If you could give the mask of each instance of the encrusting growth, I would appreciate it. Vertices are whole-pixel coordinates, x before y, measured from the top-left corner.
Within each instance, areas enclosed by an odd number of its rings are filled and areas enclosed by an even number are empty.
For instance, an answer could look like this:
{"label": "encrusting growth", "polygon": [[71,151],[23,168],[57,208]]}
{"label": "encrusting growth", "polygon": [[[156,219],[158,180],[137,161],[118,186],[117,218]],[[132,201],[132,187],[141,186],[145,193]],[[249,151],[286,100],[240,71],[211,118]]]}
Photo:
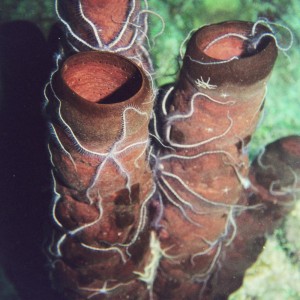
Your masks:
{"label": "encrusting growth", "polygon": [[112,1],[100,0],[63,1],[55,0],[56,12],[66,31],[67,36],[63,53],[57,56],[56,66],[45,89],[45,111],[47,115],[50,135],[48,147],[52,168],[54,195],[51,210],[54,226],[54,231],[49,250],[52,283],[68,300],[99,299],[206,299],[227,298],[229,294],[240,286],[245,270],[256,258],[261,248],[248,254],[258,239],[264,240],[265,232],[271,232],[290,209],[299,192],[299,136],[288,137],[268,146],[252,165],[249,173],[249,163],[246,148],[257,125],[265,101],[266,85],[277,56],[278,44],[271,27],[262,22],[227,22],[206,26],[195,32],[188,42],[178,80],[157,97],[151,74],[153,69],[149,55],[143,43],[147,38],[147,17],[150,12],[147,3],[133,0]]}

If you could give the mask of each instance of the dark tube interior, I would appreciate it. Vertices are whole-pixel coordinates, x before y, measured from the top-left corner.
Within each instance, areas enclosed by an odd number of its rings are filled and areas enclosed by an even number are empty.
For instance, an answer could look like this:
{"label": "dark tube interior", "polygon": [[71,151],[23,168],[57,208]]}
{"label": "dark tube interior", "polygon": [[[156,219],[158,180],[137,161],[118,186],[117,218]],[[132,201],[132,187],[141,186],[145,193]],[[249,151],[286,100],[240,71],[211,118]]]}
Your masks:
{"label": "dark tube interior", "polygon": [[141,73],[137,67],[125,58],[110,53],[84,52],[79,55],[71,57],[66,61],[62,70],[62,76],[65,82],[69,87],[73,91],[87,101],[104,104],[110,104],[122,102],[127,100],[136,94],[141,88],[143,80]]}
{"label": "dark tube interior", "polygon": [[270,36],[267,28],[263,26],[257,26],[255,34],[252,36],[251,30],[252,32],[253,23],[242,23],[240,24],[228,23],[226,24],[211,26],[208,31],[205,29],[199,33],[198,46],[200,51],[201,51],[211,58],[219,60],[229,60],[234,57],[248,57],[254,55],[267,47],[272,38]]}

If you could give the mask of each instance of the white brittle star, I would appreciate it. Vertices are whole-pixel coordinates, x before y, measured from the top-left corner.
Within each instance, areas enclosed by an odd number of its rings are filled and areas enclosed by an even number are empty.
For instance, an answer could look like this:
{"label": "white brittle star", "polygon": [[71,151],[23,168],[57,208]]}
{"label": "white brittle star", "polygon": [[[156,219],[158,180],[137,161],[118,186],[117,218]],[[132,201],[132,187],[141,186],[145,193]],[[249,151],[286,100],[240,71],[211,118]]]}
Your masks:
{"label": "white brittle star", "polygon": [[209,76],[207,81],[204,81],[203,77],[202,79],[202,75],[199,80],[199,77],[196,81],[195,79],[195,85],[196,83],[197,87],[200,87],[206,89],[216,89],[217,87],[217,85],[213,85],[209,84],[210,80],[210,78]]}

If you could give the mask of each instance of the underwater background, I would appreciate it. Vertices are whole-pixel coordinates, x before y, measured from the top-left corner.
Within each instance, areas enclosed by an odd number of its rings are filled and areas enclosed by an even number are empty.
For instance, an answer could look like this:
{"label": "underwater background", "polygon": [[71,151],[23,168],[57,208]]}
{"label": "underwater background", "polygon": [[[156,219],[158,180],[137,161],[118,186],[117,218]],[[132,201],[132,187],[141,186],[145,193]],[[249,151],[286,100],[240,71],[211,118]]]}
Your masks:
{"label": "underwater background", "polygon": [[[280,137],[292,134],[300,134],[300,0],[287,1],[273,0],[266,1],[236,0],[149,0],[149,6],[155,12],[161,15],[164,21],[165,31],[161,34],[162,23],[156,15],[150,16],[149,24],[150,32],[149,41],[151,48],[150,52],[156,69],[157,85],[173,82],[180,67],[179,50],[182,43],[190,31],[203,25],[229,20],[240,20],[255,21],[260,17],[266,17],[271,21],[288,27],[293,33],[293,45],[288,52],[280,52],[269,83],[264,117],[252,139],[250,150],[250,157],[254,156],[268,143]],[[10,217],[3,204],[6,201],[25,201],[27,194],[35,193],[35,201],[45,202],[49,200],[50,189],[41,177],[34,190],[26,191],[26,182],[18,182],[18,172],[24,173],[34,158],[32,149],[43,149],[43,133],[36,128],[31,132],[22,132],[22,122],[33,117],[38,118],[41,103],[37,102],[34,113],[27,111],[26,105],[14,113],[4,96],[12,87],[6,87],[6,64],[4,53],[11,51],[18,51],[18,43],[10,44],[15,37],[6,22],[18,20],[29,20],[39,27],[46,39],[52,25],[55,21],[54,0],[0,0],[0,22],[2,23],[0,33],[0,119],[0,161],[0,201],[1,205],[0,220],[0,263],[6,261],[6,256],[4,251],[7,233],[6,219]],[[231,295],[230,300],[250,300],[286,299],[293,300],[300,299],[300,200],[296,208],[274,234],[269,237],[264,250],[255,264],[247,271],[242,288]],[[4,270],[0,266],[0,300],[21,300],[16,290],[5,275]],[[37,82],[29,78],[31,71],[24,73],[24,91],[39,81],[39,85],[45,83],[50,65],[46,65],[42,75],[35,75]],[[38,49],[30,48],[30,40],[27,51],[17,56],[25,60],[33,60],[51,50],[42,48]],[[278,45],[285,48],[291,42],[288,30],[282,27],[277,27]],[[21,192],[18,199],[13,199],[17,196],[7,186],[20,188],[24,184],[24,198]],[[42,170],[38,169],[35,173],[27,175],[29,181],[42,175]],[[18,241],[18,236],[14,236],[16,247],[31,247]],[[16,221],[22,226],[23,215],[20,207],[20,214]],[[14,139],[26,139],[25,146],[20,142],[15,144]],[[9,122],[20,123],[7,130]],[[39,236],[31,246],[38,247]],[[6,162],[15,159],[22,165]],[[31,220],[31,216],[24,216],[25,220]],[[10,151],[14,146],[19,147],[15,151]],[[8,111],[12,114],[11,119],[7,115]],[[22,232],[22,228],[17,230],[11,232]],[[40,248],[33,251],[42,251],[42,244]],[[27,146],[28,156],[21,156],[26,153]],[[24,225],[24,234],[27,226]],[[11,56],[13,62],[14,52]],[[42,199],[38,195],[46,197]],[[37,230],[42,232],[43,228]]]}

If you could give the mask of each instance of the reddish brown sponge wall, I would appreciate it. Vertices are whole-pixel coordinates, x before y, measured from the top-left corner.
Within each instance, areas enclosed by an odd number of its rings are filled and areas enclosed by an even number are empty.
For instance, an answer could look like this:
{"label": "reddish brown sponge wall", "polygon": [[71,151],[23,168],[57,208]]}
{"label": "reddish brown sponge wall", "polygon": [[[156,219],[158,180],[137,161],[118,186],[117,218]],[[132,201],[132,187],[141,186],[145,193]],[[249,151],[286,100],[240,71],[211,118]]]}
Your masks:
{"label": "reddish brown sponge wall", "polygon": [[[67,59],[60,71],[54,73],[46,89],[46,93],[49,103],[47,108],[50,116],[50,129],[53,134],[49,146],[55,184],[55,198],[52,210],[54,220],[59,229],[56,241],[50,248],[58,259],[53,262],[55,267],[53,275],[58,285],[62,285],[69,297],[76,297],[73,291],[79,289],[83,295],[88,294],[84,289],[91,284],[101,286],[107,281],[129,282],[135,279],[134,271],[142,271],[142,257],[148,253],[149,232],[143,230],[146,226],[146,208],[154,186],[151,172],[146,160],[146,151],[149,141],[148,125],[152,108],[153,98],[149,80],[139,68],[124,58],[114,54],[91,51],[80,53]],[[101,99],[103,103],[95,103],[95,95]],[[127,259],[129,254],[132,259]]]}
{"label": "reddish brown sponge wall", "polygon": [[[165,207],[160,236],[163,247],[175,245],[169,252],[181,258],[180,268],[168,260],[161,262],[161,270],[182,282],[186,278],[188,285],[191,281],[203,283],[207,281],[223,248],[230,244],[235,232],[235,216],[246,208],[238,202],[243,189],[249,189],[251,185],[248,176],[248,159],[243,150],[255,128],[265,96],[266,82],[276,58],[276,47],[273,40],[266,41],[264,50],[254,55],[245,51],[244,42],[239,35],[245,36],[252,29],[253,23],[229,22],[204,27],[194,34],[188,44],[181,72],[178,80],[167,99],[163,99],[162,104],[166,112],[165,139],[172,148],[166,150],[159,156],[162,166],[161,176],[158,184],[164,196],[169,202]],[[174,295],[167,295],[172,298],[180,292],[173,289]],[[234,59],[238,56],[243,59]]]}
{"label": "reddish brown sponge wall", "polygon": [[144,63],[142,64],[152,71],[152,63],[147,50],[143,44],[147,36],[148,24],[148,4],[145,0],[143,9],[141,9],[141,2],[136,0],[113,0],[109,1],[87,0],[82,0],[77,3],[73,0],[68,0],[64,1],[56,0],[55,5],[57,15],[66,28],[67,41],[65,47],[65,51],[73,51],[77,52],[82,51],[93,50],[108,51],[121,54],[132,60]]}
{"label": "reddish brown sponge wall", "polygon": [[148,4],[137,1],[99,1],[83,0],[78,3],[73,1],[56,1],[56,11],[67,32],[64,52],[57,57],[57,64],[45,89],[46,105],[50,135],[48,147],[52,167],[54,198],[51,207],[53,223],[53,236],[49,248],[52,284],[68,299],[225,299],[241,285],[245,270],[256,260],[265,240],[265,234],[273,231],[293,205],[299,193],[300,160],[300,136],[293,136],[282,139],[266,147],[250,168],[246,149],[259,119],[265,100],[266,85],[277,56],[275,38],[269,27],[257,22],[227,22],[203,27],[194,33],[188,43],[178,80],[158,96],[151,77],[152,65],[147,51],[143,44],[147,33]]}

